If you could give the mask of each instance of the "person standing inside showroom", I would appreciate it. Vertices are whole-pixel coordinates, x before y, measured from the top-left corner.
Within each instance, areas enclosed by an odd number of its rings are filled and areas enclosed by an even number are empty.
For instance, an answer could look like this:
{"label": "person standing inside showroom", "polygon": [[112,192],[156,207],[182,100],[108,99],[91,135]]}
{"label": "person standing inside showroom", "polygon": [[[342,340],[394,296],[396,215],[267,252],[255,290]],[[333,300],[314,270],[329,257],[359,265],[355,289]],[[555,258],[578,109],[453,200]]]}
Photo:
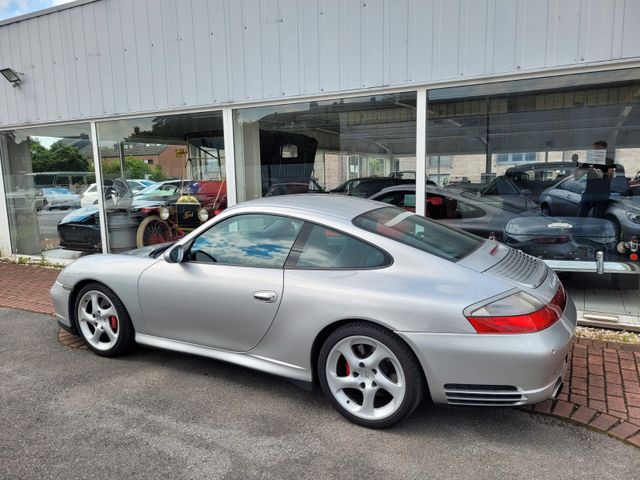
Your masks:
{"label": "person standing inside showroom", "polygon": [[[593,217],[598,218],[603,218],[606,207],[609,200],[611,184],[610,179],[613,168],[609,168],[606,174],[597,168],[591,167],[587,164],[582,164],[580,168],[576,169],[575,179],[578,179],[585,175],[587,176],[586,183],[586,187],[581,197],[578,210],[578,217],[587,217],[593,208]],[[606,156],[608,144],[603,140],[600,140],[593,143],[592,150],[588,152],[587,159],[590,163],[605,164],[613,166],[614,161]]]}

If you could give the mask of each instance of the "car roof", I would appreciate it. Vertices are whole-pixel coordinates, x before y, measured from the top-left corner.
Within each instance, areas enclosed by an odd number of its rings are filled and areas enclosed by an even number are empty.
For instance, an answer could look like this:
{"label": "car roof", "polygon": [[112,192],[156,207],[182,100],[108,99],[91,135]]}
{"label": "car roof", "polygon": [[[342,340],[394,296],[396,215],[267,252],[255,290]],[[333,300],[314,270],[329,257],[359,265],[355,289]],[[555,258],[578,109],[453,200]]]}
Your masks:
{"label": "car roof", "polygon": [[350,220],[368,211],[389,205],[378,202],[361,198],[341,195],[325,194],[314,194],[306,193],[304,194],[295,194],[261,198],[241,203],[236,207],[243,208],[284,208],[299,212],[312,213],[320,215],[340,218]]}

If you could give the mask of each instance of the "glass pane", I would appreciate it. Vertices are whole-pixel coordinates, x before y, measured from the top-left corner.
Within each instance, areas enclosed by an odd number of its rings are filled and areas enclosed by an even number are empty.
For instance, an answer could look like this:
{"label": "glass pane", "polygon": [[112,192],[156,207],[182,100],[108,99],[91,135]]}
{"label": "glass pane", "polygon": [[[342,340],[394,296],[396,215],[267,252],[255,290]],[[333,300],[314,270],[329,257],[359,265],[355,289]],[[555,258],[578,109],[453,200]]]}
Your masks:
{"label": "glass pane", "polygon": [[[95,182],[93,157],[89,123],[56,127],[36,128],[17,130],[0,134],[0,151],[8,209],[12,248],[15,254],[41,255],[53,258],[74,258],[84,249],[76,240],[84,234],[83,228],[73,232],[59,230],[66,220],[80,205],[82,195],[91,183]],[[93,222],[87,227],[96,230],[98,241],[92,248],[100,247],[100,222]]]}
{"label": "glass pane", "polygon": [[458,230],[452,229],[433,221],[397,208],[389,207],[371,211],[356,217],[353,221],[354,225],[365,230],[390,238],[428,253],[453,261],[458,261],[470,254],[482,244],[482,240],[476,236],[470,235]]}
{"label": "glass pane", "polygon": [[191,261],[252,267],[263,267],[282,268],[304,222],[290,218],[267,215],[242,215],[227,219],[215,225],[196,238],[187,254],[187,259]]}
{"label": "glass pane", "polygon": [[385,255],[374,247],[349,236],[325,227],[313,225],[310,230],[296,262],[295,266],[299,268],[351,269],[379,267],[387,263]]}
{"label": "glass pane", "polygon": [[404,93],[266,107],[253,108],[234,111],[238,193],[238,201],[268,196],[298,193],[329,193],[368,197],[388,187],[400,184],[415,184],[416,93]]}
{"label": "glass pane", "polygon": [[427,123],[427,173],[436,185],[427,186],[427,197],[456,199],[456,218],[438,218],[446,223],[486,237],[493,237],[537,257],[556,260],[595,260],[597,251],[603,252],[605,261],[620,261],[637,264],[634,247],[640,234],[640,183],[636,178],[640,169],[640,71],[620,72],[620,81],[613,80],[615,72],[608,72],[607,83],[598,84],[593,80],[604,76],[583,75],[561,80],[529,83],[532,88],[521,87],[525,83],[515,82],[429,92]]}
{"label": "glass pane", "polygon": [[[114,252],[176,240],[197,227],[227,207],[224,139],[221,111],[194,114],[150,117],[98,123],[99,150],[104,183],[102,187],[108,227],[109,249]],[[99,190],[83,197],[82,203],[88,215],[96,215]]]}

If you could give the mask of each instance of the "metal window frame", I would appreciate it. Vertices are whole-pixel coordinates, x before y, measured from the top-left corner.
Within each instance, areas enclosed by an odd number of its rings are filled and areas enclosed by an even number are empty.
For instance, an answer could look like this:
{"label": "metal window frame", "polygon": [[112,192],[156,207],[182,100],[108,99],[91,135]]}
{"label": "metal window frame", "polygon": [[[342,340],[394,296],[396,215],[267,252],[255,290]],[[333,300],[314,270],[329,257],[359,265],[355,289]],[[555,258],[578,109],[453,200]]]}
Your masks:
{"label": "metal window frame", "polygon": [[90,127],[91,131],[92,149],[94,160],[94,168],[96,180],[96,184],[98,208],[98,212],[100,224],[100,231],[102,247],[102,253],[107,254],[110,250],[109,246],[108,229],[105,206],[104,189],[102,174],[102,168],[99,147],[97,124],[97,121],[92,121]]}

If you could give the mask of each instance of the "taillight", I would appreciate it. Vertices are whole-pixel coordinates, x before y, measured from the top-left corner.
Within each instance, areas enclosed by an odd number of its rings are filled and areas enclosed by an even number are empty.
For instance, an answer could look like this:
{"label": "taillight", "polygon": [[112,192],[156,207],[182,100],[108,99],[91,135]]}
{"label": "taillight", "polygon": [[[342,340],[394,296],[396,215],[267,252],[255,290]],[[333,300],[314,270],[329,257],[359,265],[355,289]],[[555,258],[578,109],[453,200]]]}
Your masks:
{"label": "taillight", "polygon": [[554,324],[562,316],[566,303],[566,292],[561,284],[550,303],[546,305],[541,304],[536,298],[522,291],[496,301],[475,310],[466,317],[478,333],[503,334],[533,333],[547,328]]}

